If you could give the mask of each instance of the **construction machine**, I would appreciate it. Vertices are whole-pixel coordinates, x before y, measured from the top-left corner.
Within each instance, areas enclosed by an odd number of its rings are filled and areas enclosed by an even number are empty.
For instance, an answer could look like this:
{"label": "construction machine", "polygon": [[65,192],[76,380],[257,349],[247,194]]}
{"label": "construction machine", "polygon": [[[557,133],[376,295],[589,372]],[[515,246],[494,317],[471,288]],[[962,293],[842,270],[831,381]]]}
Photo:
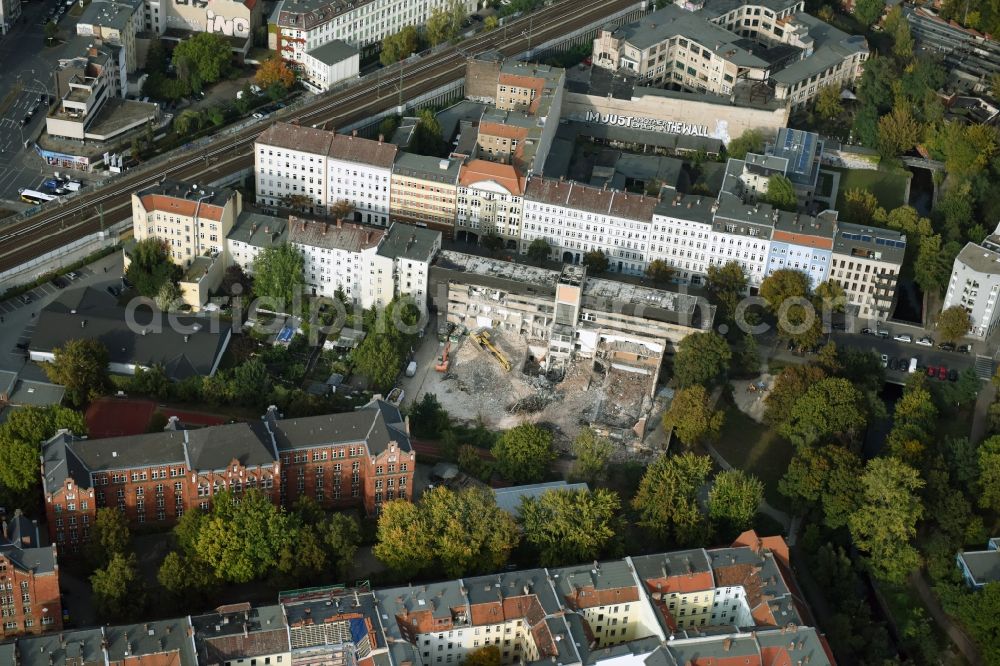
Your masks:
{"label": "construction machine", "polygon": [[450,345],[450,339],[445,345],[442,354],[438,359],[438,363],[436,364],[435,369],[437,372],[444,373],[448,371],[450,363],[449,357]]}
{"label": "construction machine", "polygon": [[510,362],[499,348],[492,343],[490,335],[488,331],[484,330],[472,335],[473,339],[478,343],[480,347],[489,351],[506,371],[510,371],[512,367]]}

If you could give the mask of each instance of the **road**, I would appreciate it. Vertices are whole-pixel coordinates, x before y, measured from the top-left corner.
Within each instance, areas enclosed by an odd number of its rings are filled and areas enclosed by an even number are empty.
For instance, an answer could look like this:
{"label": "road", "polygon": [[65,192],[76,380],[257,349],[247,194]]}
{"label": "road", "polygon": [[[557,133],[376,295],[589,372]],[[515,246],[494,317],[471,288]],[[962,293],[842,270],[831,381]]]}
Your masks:
{"label": "road", "polygon": [[[528,33],[529,17],[522,17],[507,30],[494,30],[410,63],[402,63],[359,80],[356,85],[335,93],[317,97],[315,101],[282,119],[311,125],[344,126],[395,105],[399,99],[411,99],[463,76],[466,56],[490,50],[499,50],[506,54],[523,53],[528,43],[538,44],[586,25],[615,11],[635,4],[634,0],[563,0],[532,14]],[[99,230],[102,220],[105,227],[130,216],[130,194],[163,178],[200,182],[211,182],[253,165],[253,141],[268,125],[264,121],[219,139],[202,148],[179,153],[169,162],[155,169],[136,170],[100,189],[44,209],[40,213],[10,224],[0,232],[0,271],[8,270],[44,253]],[[505,31],[509,38],[503,43]]]}
{"label": "road", "polygon": [[[838,347],[844,347],[884,354],[891,358],[905,359],[908,364],[910,358],[917,357],[919,365],[953,368],[960,372],[974,365],[975,357],[969,354],[940,350],[935,347],[929,347],[870,336],[840,332],[832,332],[832,338]],[[906,370],[902,371],[887,371],[886,375],[890,380],[905,381]]]}

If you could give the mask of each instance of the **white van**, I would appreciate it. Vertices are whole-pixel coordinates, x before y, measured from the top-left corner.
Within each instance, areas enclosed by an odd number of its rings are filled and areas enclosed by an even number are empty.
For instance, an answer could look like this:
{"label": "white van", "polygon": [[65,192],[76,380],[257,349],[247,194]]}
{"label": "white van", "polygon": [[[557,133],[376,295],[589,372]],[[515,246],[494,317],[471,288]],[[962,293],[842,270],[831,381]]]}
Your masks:
{"label": "white van", "polygon": [[67,191],[71,192],[75,192],[80,190],[82,186],[81,182],[75,181],[67,181],[63,186]]}
{"label": "white van", "polygon": [[918,359],[912,356],[909,362],[908,372],[912,374],[916,372],[918,363]]}

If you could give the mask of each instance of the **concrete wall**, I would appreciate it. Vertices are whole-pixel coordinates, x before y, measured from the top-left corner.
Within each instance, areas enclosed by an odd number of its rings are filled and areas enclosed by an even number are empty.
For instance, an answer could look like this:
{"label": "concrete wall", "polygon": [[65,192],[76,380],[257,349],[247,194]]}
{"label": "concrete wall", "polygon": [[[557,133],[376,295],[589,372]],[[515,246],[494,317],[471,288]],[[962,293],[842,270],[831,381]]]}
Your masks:
{"label": "concrete wall", "polygon": [[735,106],[728,104],[715,104],[697,99],[683,100],[653,95],[645,95],[627,100],[566,92],[562,105],[562,117],[587,122],[588,112],[661,120],[707,127],[711,137],[720,139],[727,143],[749,129],[758,129],[768,138],[774,139],[779,129],[786,126],[789,112],[787,108],[769,110]]}
{"label": "concrete wall", "polygon": [[202,275],[189,280],[182,279],[178,284],[183,302],[196,311],[201,309],[207,302],[211,291],[217,289],[221,283],[225,270],[226,261],[221,253]]}

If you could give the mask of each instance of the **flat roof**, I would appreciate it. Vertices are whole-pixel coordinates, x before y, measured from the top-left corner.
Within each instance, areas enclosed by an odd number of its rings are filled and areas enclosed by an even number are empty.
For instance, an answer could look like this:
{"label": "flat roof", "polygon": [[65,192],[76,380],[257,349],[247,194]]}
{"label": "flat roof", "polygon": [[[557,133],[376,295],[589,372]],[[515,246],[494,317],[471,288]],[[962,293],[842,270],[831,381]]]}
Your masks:
{"label": "flat roof", "polygon": [[128,25],[136,11],[142,8],[144,0],[134,0],[130,3],[117,0],[110,1],[106,0],[94,0],[85,7],[78,20],[77,25],[92,25],[122,30]]}
{"label": "flat roof", "polygon": [[334,65],[355,56],[359,55],[359,50],[355,47],[341,40],[337,39],[318,47],[312,49],[307,52],[309,56],[327,65]]}
{"label": "flat roof", "polygon": [[463,160],[420,155],[406,152],[400,152],[392,168],[393,175],[451,184],[456,184]]}
{"label": "flat roof", "polygon": [[378,255],[394,259],[402,258],[414,261],[430,262],[441,243],[441,233],[424,227],[418,227],[397,222],[393,222],[378,250]]}
{"label": "flat roof", "polygon": [[898,231],[849,223],[841,222],[838,226],[837,234],[834,239],[834,253],[850,256],[861,256],[898,264],[902,264],[906,246],[906,236]]}

